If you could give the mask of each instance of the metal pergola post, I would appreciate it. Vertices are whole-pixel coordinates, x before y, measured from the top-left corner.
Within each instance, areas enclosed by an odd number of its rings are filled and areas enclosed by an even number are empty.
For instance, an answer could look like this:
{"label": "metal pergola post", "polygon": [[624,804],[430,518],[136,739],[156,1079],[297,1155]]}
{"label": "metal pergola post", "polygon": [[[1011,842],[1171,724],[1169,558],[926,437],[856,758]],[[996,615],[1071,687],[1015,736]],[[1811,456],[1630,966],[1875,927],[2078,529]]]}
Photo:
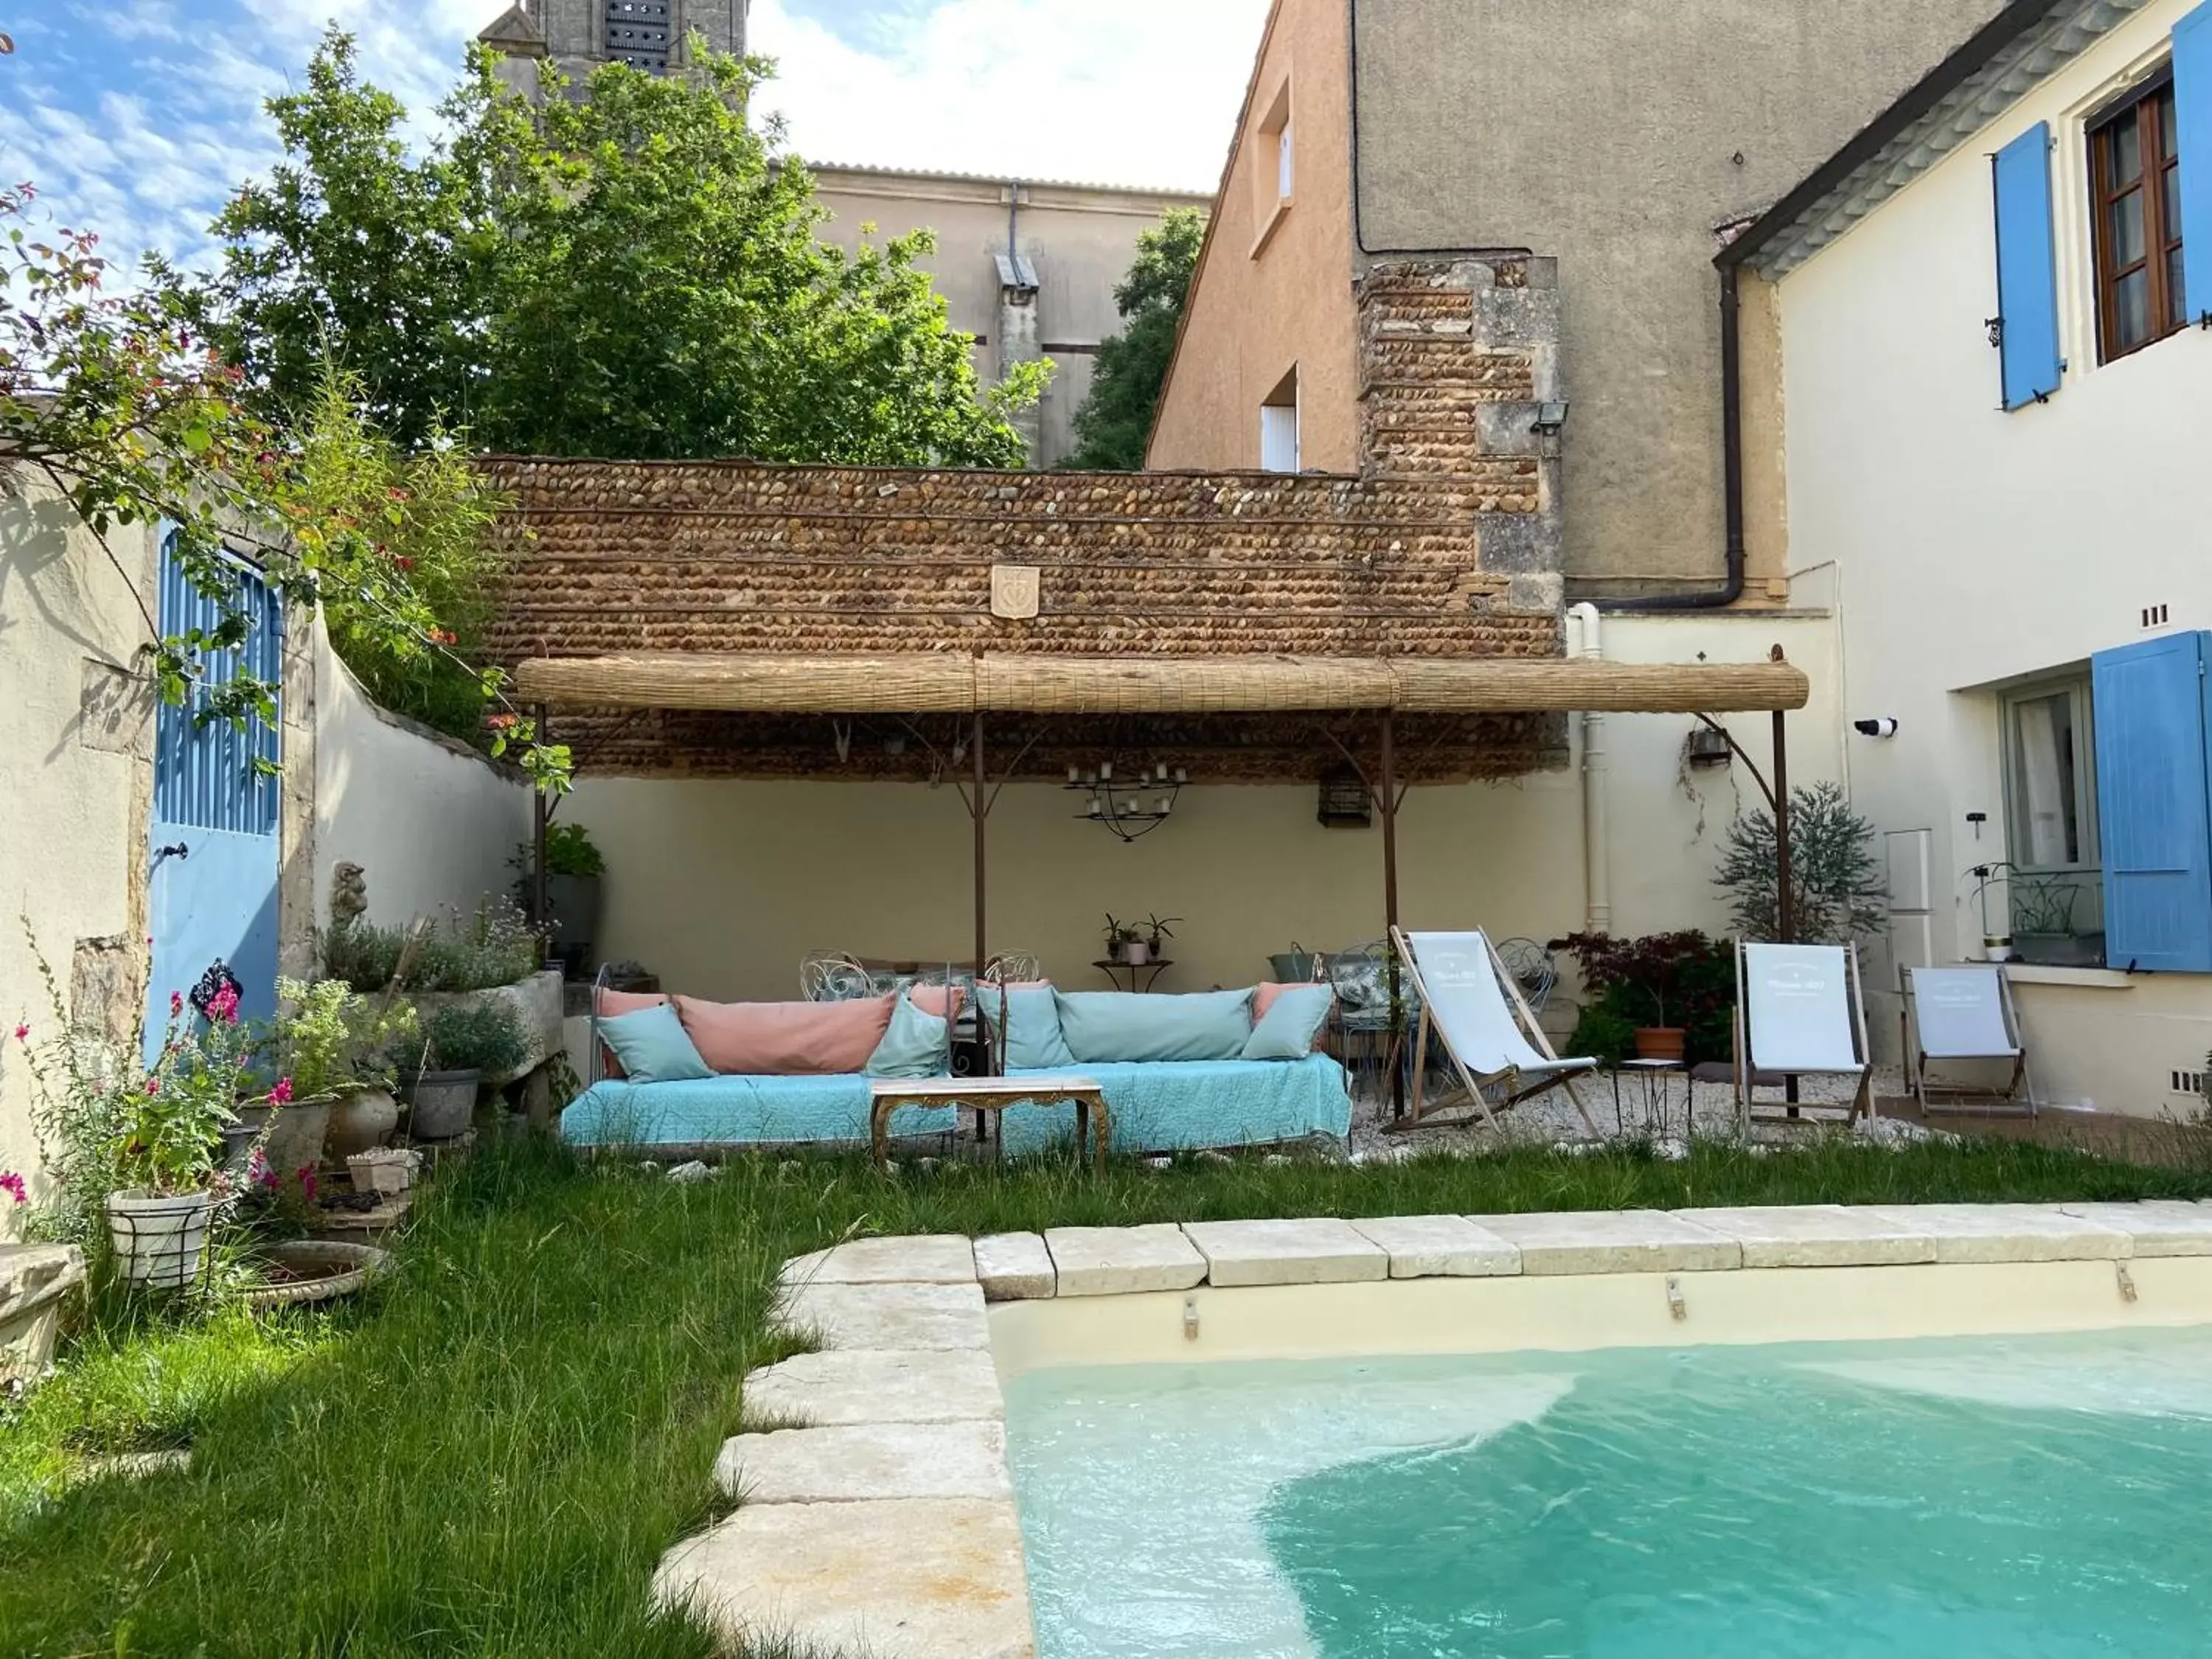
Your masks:
{"label": "metal pergola post", "polygon": [[1379,805],[1382,815],[1386,933],[1390,946],[1386,951],[1387,982],[1389,1002],[1389,1029],[1385,1060],[1391,1073],[1393,1120],[1403,1117],[1406,1106],[1401,1050],[1404,1021],[1400,966],[1395,944],[1399,919],[1396,817],[1398,798],[1395,769],[1394,715],[1388,707],[1382,711],[1379,726]]}

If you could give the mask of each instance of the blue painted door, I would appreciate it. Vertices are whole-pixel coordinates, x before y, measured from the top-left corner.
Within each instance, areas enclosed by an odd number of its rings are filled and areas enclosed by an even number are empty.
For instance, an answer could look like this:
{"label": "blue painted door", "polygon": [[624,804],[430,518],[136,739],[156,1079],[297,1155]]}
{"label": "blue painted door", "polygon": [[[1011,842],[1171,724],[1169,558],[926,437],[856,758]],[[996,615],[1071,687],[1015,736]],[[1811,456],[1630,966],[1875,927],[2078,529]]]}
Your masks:
{"label": "blue painted door", "polygon": [[[149,889],[152,970],[149,988],[148,1042],[157,1045],[173,992],[189,995],[211,969],[224,969],[239,982],[242,1015],[264,1018],[274,1012],[277,948],[278,780],[258,771],[254,762],[280,760],[277,725],[254,719],[241,731],[227,720],[199,720],[208,686],[229,684],[243,672],[276,684],[282,669],[283,602],[252,570],[241,565],[234,574],[253,627],[243,647],[207,654],[203,684],[183,706],[161,705],[157,714]],[[159,621],[165,635],[217,625],[223,605],[198,592],[179,570],[166,544],[161,565]]]}

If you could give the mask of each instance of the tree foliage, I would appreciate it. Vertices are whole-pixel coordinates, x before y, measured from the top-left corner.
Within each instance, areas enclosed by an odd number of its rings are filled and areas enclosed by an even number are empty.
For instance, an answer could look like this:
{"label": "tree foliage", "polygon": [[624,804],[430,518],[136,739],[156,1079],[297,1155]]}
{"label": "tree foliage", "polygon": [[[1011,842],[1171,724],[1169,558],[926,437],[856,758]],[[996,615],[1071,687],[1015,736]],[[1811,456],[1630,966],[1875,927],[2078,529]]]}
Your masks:
{"label": "tree foliage", "polygon": [[1115,295],[1124,328],[1100,345],[1090,391],[1073,419],[1078,446],[1061,465],[1086,470],[1130,471],[1141,469],[1152,421],[1165,381],[1177,332],[1205,237],[1206,217],[1196,209],[1173,209],[1139,236],[1135,258]]}
{"label": "tree foliage", "polygon": [[1042,391],[1042,364],[985,394],[974,374],[969,337],[955,332],[917,259],[933,246],[926,231],[846,253],[822,244],[811,175],[746,123],[744,109],[768,64],[713,54],[695,39],[686,73],[656,77],[617,64],[599,69],[578,99],[549,67],[537,112],[504,88],[481,48],[439,112],[445,137],[418,155],[404,143],[405,108],[359,76],[351,40],[334,28],[317,52],[303,92],[270,102],[288,159],[264,181],[243,187],[216,222],[222,267],[206,284],[179,282],[192,308],[273,410],[301,408],[326,350],[362,382],[369,410],[402,444],[417,445],[445,424],[465,426],[477,447],[538,453],[665,459],[738,455],[792,462],[1020,465],[1024,448],[1006,413]]}
{"label": "tree foliage", "polygon": [[[1874,824],[1853,812],[1840,784],[1825,781],[1792,790],[1790,811],[1794,939],[1798,942],[1838,944],[1880,929],[1886,921],[1882,884],[1871,848]],[[1729,892],[1733,920],[1742,939],[1770,942],[1779,938],[1778,841],[1773,815],[1762,810],[1737,818],[1729,829],[1715,881]]]}
{"label": "tree foliage", "polygon": [[[237,556],[245,555],[288,602],[323,603],[368,655],[413,667],[435,659],[473,686],[478,708],[501,695],[501,677],[467,666],[413,568],[447,560],[459,543],[484,547],[501,502],[437,450],[407,458],[367,424],[349,380],[326,368],[302,427],[289,433],[255,411],[240,391],[244,374],[196,334],[184,301],[172,289],[110,293],[94,234],[65,230],[46,243],[26,228],[34,191],[22,185],[0,193],[0,470],[27,471],[67,499],[137,599],[146,632],[143,665],[162,699],[210,720],[274,719],[276,686],[249,674],[213,683],[210,658],[244,644],[254,623],[239,587]],[[167,634],[108,538],[118,527],[167,526],[172,559],[197,592],[222,602],[214,626]],[[520,744],[524,765],[548,787],[566,787],[568,753],[537,744],[532,725],[510,711],[495,716],[495,750]]]}

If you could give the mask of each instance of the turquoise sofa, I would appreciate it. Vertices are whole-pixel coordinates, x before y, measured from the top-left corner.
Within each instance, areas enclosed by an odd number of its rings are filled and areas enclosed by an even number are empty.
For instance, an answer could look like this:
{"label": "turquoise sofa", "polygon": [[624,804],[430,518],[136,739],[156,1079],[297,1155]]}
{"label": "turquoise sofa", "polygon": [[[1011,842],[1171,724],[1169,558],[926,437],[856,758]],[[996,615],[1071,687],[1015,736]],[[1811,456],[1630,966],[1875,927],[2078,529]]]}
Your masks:
{"label": "turquoise sofa", "polygon": [[[1109,1107],[1115,1149],[1133,1152],[1273,1145],[1322,1134],[1341,1141],[1348,1133],[1352,1108],[1342,1066],[1328,1055],[1316,1053],[1295,1060],[1112,1061],[1017,1076],[1082,1075],[1099,1083]],[[578,1097],[561,1115],[562,1139],[577,1146],[704,1149],[815,1143],[867,1144],[871,1079],[862,1075],[733,1076],[642,1085],[603,1079]],[[1003,1114],[1004,1149],[1010,1156],[1035,1152],[1073,1137],[1073,1107],[1019,1105]],[[950,1109],[901,1109],[890,1126],[896,1137],[940,1133],[957,1127]]]}

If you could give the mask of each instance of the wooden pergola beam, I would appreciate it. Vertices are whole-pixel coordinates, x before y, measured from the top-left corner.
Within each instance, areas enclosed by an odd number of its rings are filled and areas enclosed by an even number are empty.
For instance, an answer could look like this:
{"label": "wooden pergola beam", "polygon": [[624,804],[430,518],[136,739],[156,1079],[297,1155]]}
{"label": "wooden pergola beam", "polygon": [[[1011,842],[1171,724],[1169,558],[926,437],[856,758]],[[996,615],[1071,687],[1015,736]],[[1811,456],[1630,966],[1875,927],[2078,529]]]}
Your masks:
{"label": "wooden pergola beam", "polygon": [[1807,676],[1788,662],[1638,664],[1590,659],[1339,658],[1250,655],[1097,658],[999,653],[971,657],[946,652],[885,654],[674,653],[526,659],[516,672],[521,700],[570,707],[659,708],[775,714],[1177,714],[1351,710],[1470,714],[1544,712],[1703,713],[1780,712],[1804,708],[1810,695]]}

